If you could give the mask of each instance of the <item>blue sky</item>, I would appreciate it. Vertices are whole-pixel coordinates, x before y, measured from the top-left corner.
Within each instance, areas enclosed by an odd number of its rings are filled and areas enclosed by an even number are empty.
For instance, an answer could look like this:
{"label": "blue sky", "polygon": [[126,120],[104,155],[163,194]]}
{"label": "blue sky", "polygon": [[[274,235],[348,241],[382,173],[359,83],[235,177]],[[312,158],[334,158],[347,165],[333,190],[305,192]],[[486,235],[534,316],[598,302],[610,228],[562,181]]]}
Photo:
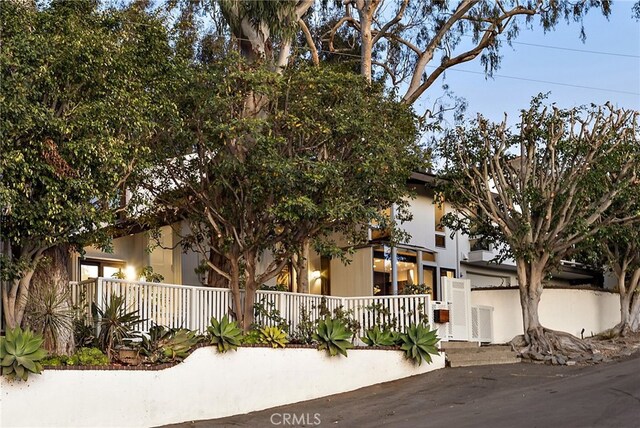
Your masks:
{"label": "blue sky", "polygon": [[[505,44],[501,52],[503,59],[494,79],[458,70],[482,73],[483,68],[479,60],[463,64],[447,72],[444,80],[457,95],[465,98],[468,102],[467,117],[475,117],[478,112],[494,120],[501,120],[505,111],[509,114],[509,123],[515,123],[520,109],[527,107],[532,97],[538,93],[552,91],[549,100],[564,108],[590,103],[603,104],[608,101],[619,107],[640,110],[640,23],[631,17],[632,1],[614,1],[612,13],[608,20],[599,12],[592,10],[585,19],[586,40],[583,44],[579,37],[580,25],[560,23],[555,30],[545,34],[541,29],[523,30],[511,48]],[[498,77],[499,75],[604,89],[600,90],[572,87]],[[431,88],[422,103],[430,105],[429,99],[440,95],[441,80],[438,85]],[[580,50],[581,52],[520,44],[525,43]],[[629,56],[605,55],[581,51],[606,52]],[[419,113],[422,109],[420,105],[415,105]]]}

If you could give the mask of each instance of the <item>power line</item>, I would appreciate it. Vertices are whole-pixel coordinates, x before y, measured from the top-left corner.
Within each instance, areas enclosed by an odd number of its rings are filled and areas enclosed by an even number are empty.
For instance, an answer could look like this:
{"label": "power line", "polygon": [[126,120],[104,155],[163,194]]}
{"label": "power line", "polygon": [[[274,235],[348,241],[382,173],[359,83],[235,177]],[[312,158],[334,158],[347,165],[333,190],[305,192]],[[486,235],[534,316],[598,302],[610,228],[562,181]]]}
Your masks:
{"label": "power line", "polygon": [[619,53],[607,52],[582,49],[562,47],[546,45],[530,43],[513,41],[510,43],[516,44],[536,47],[559,50],[570,51],[585,53],[604,55],[623,57],[636,58],[640,58],[640,55],[625,54]]}

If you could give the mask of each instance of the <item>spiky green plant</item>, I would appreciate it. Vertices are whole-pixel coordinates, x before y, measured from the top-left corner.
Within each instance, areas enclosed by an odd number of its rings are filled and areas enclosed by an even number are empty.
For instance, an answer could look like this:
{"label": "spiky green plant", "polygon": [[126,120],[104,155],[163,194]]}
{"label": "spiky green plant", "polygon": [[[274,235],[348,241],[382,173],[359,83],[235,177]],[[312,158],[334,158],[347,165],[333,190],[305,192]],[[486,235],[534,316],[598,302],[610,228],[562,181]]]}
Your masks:
{"label": "spiky green plant", "polygon": [[267,326],[260,329],[260,343],[269,345],[274,348],[284,348],[289,341],[288,341],[286,332],[279,328],[271,326]]}
{"label": "spiky green plant", "polygon": [[439,340],[436,330],[431,330],[420,322],[419,324],[412,324],[407,328],[406,333],[400,335],[401,344],[401,348],[405,353],[405,357],[412,360],[420,366],[423,360],[428,363],[432,363],[431,355],[438,355],[438,350],[436,346]]}
{"label": "spiky green plant", "polygon": [[340,320],[333,320],[328,317],[319,321],[316,332],[313,336],[314,341],[318,342],[318,350],[327,350],[330,356],[334,356],[341,354],[347,357],[347,349],[353,348],[353,344],[348,340],[352,337],[353,333],[349,330],[344,322]]}
{"label": "spiky green plant", "polygon": [[138,311],[127,311],[124,297],[112,293],[107,303],[103,309],[93,305],[94,319],[97,315],[100,319],[100,328],[98,338],[98,343],[100,347],[107,355],[111,360],[113,357],[113,351],[114,347],[123,343],[124,339],[136,337],[137,335],[134,329],[137,325],[144,321],[138,315]]}
{"label": "spiky green plant", "polygon": [[188,356],[191,350],[196,346],[200,339],[197,335],[197,332],[186,329],[171,329],[161,326],[155,325],[149,329],[149,335],[143,335],[140,351],[147,361],[154,363],[159,362],[168,362],[181,361]]}
{"label": "spiky green plant", "polygon": [[242,339],[242,333],[236,321],[230,322],[226,314],[220,322],[214,317],[211,318],[210,323],[211,324],[207,329],[211,337],[211,344],[216,345],[219,352],[224,353],[231,349],[236,350],[241,343]]}
{"label": "spiky green plant", "polygon": [[42,370],[41,360],[46,357],[46,352],[42,347],[44,339],[41,335],[35,334],[30,330],[23,331],[19,326],[15,328],[7,330],[6,336],[0,336],[0,363],[2,370],[2,375],[6,376],[11,379],[17,378],[26,381],[30,372],[40,374]]}
{"label": "spiky green plant", "polygon": [[35,332],[42,334],[44,339],[43,346],[48,352],[56,352],[60,338],[73,335],[73,310],[71,304],[70,292],[67,287],[61,286],[52,279],[48,279],[41,282],[38,287],[33,287],[26,305],[25,312],[27,323]]}
{"label": "spiky green plant", "polygon": [[374,328],[366,330],[365,336],[361,337],[362,341],[369,346],[391,346],[395,345],[395,342],[391,332],[387,330],[380,330],[379,326],[374,326]]}

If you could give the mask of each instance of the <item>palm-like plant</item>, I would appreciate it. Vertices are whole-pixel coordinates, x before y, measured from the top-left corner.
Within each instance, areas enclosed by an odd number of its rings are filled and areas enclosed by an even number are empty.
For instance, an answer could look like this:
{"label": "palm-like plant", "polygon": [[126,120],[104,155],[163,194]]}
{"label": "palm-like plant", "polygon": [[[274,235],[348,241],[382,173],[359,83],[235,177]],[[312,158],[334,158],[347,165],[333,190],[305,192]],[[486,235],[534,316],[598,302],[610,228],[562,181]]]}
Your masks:
{"label": "palm-like plant", "polygon": [[54,280],[49,280],[44,282],[38,287],[34,287],[30,293],[30,297],[26,305],[26,312],[27,324],[38,333],[42,334],[44,340],[43,347],[50,352],[56,352],[60,337],[73,335],[73,310],[70,304],[70,295],[69,290],[58,286]]}
{"label": "palm-like plant", "polygon": [[138,315],[138,310],[126,312],[127,310],[124,297],[112,293],[104,309],[99,308],[94,304],[92,308],[95,319],[96,315],[99,319],[100,328],[98,338],[98,343],[101,349],[112,359],[114,347],[123,343],[124,339],[138,336],[133,329],[143,321]]}
{"label": "palm-like plant", "polygon": [[401,344],[401,348],[405,353],[405,357],[412,360],[416,364],[421,365],[422,361],[432,362],[431,355],[438,355],[438,350],[436,346],[439,340],[436,330],[430,330],[423,323],[411,324],[407,329],[406,333],[400,335]]}
{"label": "palm-like plant", "polygon": [[231,349],[236,350],[241,343],[242,337],[242,333],[236,321],[230,322],[226,314],[220,322],[213,316],[210,321],[211,325],[207,329],[211,337],[211,344],[216,345],[219,352],[224,353]]}
{"label": "palm-like plant", "polygon": [[323,320],[319,321],[316,333],[313,334],[313,338],[318,344],[318,350],[327,350],[330,356],[335,356],[339,354],[347,356],[347,349],[353,348],[353,344],[348,340],[352,337],[353,333],[349,330],[344,322],[340,320],[333,320],[327,317]]}

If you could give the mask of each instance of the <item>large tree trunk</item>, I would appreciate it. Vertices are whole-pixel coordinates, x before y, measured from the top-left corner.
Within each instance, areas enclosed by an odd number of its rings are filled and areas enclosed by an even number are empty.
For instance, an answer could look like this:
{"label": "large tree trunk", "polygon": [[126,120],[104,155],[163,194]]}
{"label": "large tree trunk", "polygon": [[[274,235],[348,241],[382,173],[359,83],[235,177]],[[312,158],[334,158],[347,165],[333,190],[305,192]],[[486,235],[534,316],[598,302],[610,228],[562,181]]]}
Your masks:
{"label": "large tree trunk", "polygon": [[52,354],[61,355],[71,355],[75,350],[73,323],[73,308],[71,298],[68,269],[70,259],[69,246],[63,245],[45,250],[43,261],[39,264],[34,273],[31,282],[30,298],[25,309],[24,325],[43,335],[44,339],[43,347]]}
{"label": "large tree trunk", "polygon": [[8,260],[23,260],[28,261],[31,268],[26,269],[21,272],[21,277],[10,281],[4,281],[2,285],[2,296],[3,314],[6,324],[6,328],[14,328],[22,325],[26,305],[29,298],[29,292],[34,271],[41,259],[44,249],[33,250],[31,251],[23,248],[17,257],[10,244],[4,243],[3,254]]}
{"label": "large tree trunk", "polygon": [[[544,255],[539,258],[528,261],[517,260],[517,268],[523,319],[524,335],[523,339],[524,345],[519,351],[523,357],[532,359],[564,364],[568,359],[572,358],[588,356],[592,354],[592,349],[580,339],[570,334],[545,328],[540,323],[538,312],[539,303],[543,288],[542,280],[544,276],[548,256]],[[514,346],[518,341],[516,337],[513,342]]]}
{"label": "large tree trunk", "polygon": [[248,252],[245,256],[245,295],[243,311],[243,317],[241,326],[243,331],[246,332],[250,329],[254,321],[254,306],[256,299],[256,293],[258,285],[256,281],[256,267],[257,256],[252,252]]}
{"label": "large tree trunk", "polygon": [[368,6],[358,9],[361,27],[361,74],[370,84],[372,79],[372,58],[373,40],[371,28],[372,21],[369,9],[372,6]]}
{"label": "large tree trunk", "polygon": [[296,272],[297,292],[302,293],[308,294],[309,292],[308,258],[309,254],[309,241],[305,239],[300,252],[297,256],[297,259],[295,265]]}
{"label": "large tree trunk", "polygon": [[636,333],[640,331],[640,292],[634,292],[631,305],[630,316],[631,320],[630,321],[630,327],[631,331]]}
{"label": "large tree trunk", "polygon": [[630,333],[638,330],[637,321],[638,314],[633,312],[640,310],[637,303],[633,301],[638,299],[638,294],[636,291],[640,282],[640,269],[635,269],[627,280],[627,268],[628,264],[624,262],[622,269],[619,265],[615,269],[618,280],[618,288],[620,303],[620,322],[610,330],[620,336],[625,336]]}
{"label": "large tree trunk", "polygon": [[[229,280],[225,277],[213,269],[209,267],[207,271],[206,284],[207,286],[221,288],[229,288]],[[230,272],[230,264],[228,259],[221,255],[217,252],[210,250],[209,259],[210,263],[214,265],[224,272]]]}

